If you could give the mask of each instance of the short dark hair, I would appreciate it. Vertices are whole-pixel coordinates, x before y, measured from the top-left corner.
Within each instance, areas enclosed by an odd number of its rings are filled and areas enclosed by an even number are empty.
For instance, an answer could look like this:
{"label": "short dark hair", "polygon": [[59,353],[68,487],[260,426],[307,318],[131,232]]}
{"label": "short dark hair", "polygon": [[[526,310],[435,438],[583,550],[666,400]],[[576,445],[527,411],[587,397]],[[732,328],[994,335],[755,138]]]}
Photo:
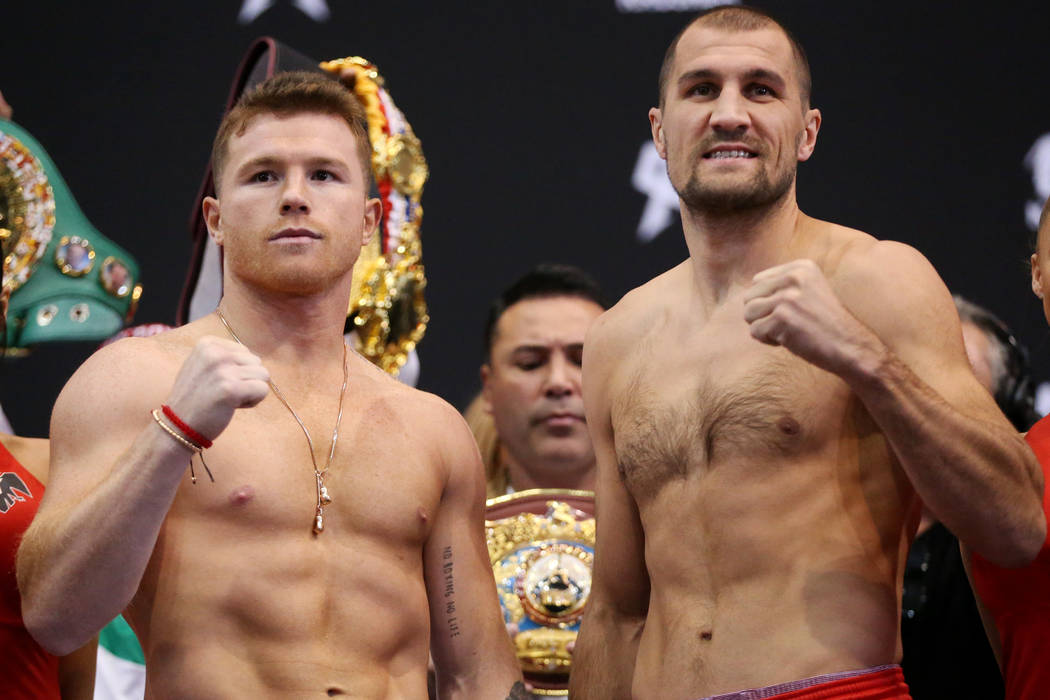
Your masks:
{"label": "short dark hair", "polygon": [[1019,432],[1027,431],[1040,417],[1034,410],[1035,386],[1030,375],[1030,368],[1027,349],[1019,342],[1006,324],[989,310],[955,294],[953,298],[962,323],[969,323],[983,332],[988,340],[990,349],[990,356],[986,358],[992,375],[993,395],[999,407]]}
{"label": "short dark hair", "polygon": [[588,274],[581,269],[571,265],[551,263],[542,263],[533,268],[504,290],[490,305],[484,331],[484,357],[488,359],[494,339],[496,326],[500,317],[514,304],[527,299],[553,297],[576,297],[594,302],[603,309],[609,308],[599,284]]}
{"label": "short dark hair", "polygon": [[666,50],[659,74],[658,92],[658,104],[662,107],[664,103],[666,86],[669,81],[678,43],[686,31],[696,24],[706,24],[718,29],[730,31],[753,31],[771,27],[779,28],[787,38],[795,58],[800,88],[801,101],[804,108],[808,107],[812,91],[812,79],[807,55],[799,40],[781,22],[765,11],[742,5],[721,5],[709,9],[699,14],[678,32]]}
{"label": "short dark hair", "polygon": [[214,179],[217,190],[226,162],[229,141],[235,135],[243,134],[252,119],[261,114],[273,114],[282,117],[305,113],[327,114],[342,118],[347,124],[355,138],[358,159],[362,167],[366,184],[372,177],[371,157],[372,153],[365,110],[354,94],[336,79],[325,74],[306,71],[290,71],[276,74],[243,94],[232,109],[224,116],[214,140],[211,159]]}

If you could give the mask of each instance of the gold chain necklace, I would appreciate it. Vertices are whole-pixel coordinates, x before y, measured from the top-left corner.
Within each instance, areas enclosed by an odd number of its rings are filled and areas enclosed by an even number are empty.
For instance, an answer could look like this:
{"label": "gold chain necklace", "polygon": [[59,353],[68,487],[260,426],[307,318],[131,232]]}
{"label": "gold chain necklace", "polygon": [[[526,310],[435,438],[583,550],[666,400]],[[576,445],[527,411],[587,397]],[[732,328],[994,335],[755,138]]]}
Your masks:
{"label": "gold chain necklace", "polygon": [[[274,394],[290,413],[302,430],[308,443],[309,451],[314,470],[317,496],[315,518],[312,531],[315,535],[320,534],[324,528],[324,507],[330,504],[332,500],[324,483],[324,479],[328,474],[335,451],[339,435],[339,430],[343,408],[343,400],[348,382],[347,350],[345,340],[343,346],[343,381],[340,393],[337,416],[332,435],[330,452],[324,470],[319,470],[317,466],[312,439],[308,430],[304,423],[287,401],[271,378],[268,383]],[[218,317],[231,336],[242,346],[247,347],[234,331],[220,309],[215,309]]]}

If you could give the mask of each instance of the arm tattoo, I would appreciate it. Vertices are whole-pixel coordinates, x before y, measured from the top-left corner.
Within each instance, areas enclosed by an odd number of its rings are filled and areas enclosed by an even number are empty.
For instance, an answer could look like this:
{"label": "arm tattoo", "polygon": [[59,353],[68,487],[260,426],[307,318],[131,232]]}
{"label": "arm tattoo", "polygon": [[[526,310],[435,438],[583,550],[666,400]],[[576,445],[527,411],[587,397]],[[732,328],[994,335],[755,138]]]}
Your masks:
{"label": "arm tattoo", "polygon": [[532,696],[526,689],[522,681],[517,681],[511,688],[506,700],[531,700]]}
{"label": "arm tattoo", "polygon": [[448,546],[443,548],[442,557],[442,571],[444,586],[445,612],[450,639],[459,636],[460,632],[456,611],[453,569],[454,570],[452,547]]}

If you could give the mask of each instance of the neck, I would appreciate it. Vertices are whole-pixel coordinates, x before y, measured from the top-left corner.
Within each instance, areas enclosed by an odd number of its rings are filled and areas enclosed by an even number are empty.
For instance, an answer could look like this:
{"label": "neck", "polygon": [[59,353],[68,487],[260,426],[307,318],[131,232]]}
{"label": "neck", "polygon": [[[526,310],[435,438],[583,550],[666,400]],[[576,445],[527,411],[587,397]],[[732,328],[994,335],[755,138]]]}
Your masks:
{"label": "neck", "polygon": [[279,361],[293,361],[301,365],[313,362],[330,362],[333,356],[342,354],[343,332],[349,299],[349,294],[335,295],[330,293],[295,296],[252,289],[248,290],[239,285],[227,285],[218,307],[237,336],[250,350],[261,357]]}
{"label": "neck", "polygon": [[595,464],[593,460],[586,464],[570,463],[546,463],[542,465],[526,465],[512,458],[505,448],[501,447],[501,460],[507,467],[510,485],[516,492],[532,489],[565,489],[595,491]]}
{"label": "neck", "polygon": [[794,241],[807,217],[798,209],[793,188],[780,200],[762,209],[727,212],[698,211],[689,209],[683,202],[681,208],[683,226],[695,286],[704,302],[718,305],[732,290],[749,285],[753,276],[758,272],[791,259],[790,250]]}

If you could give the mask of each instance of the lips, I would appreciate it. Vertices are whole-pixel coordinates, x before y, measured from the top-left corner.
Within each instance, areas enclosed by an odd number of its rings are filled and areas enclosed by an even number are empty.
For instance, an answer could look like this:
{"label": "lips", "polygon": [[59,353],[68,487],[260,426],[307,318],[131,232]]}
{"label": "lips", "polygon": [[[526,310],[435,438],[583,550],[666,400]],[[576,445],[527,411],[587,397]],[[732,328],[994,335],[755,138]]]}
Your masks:
{"label": "lips", "polygon": [[740,158],[745,159],[758,157],[753,150],[741,145],[733,144],[726,145],[721,145],[704,153],[702,158],[709,159],[725,159]]}
{"label": "lips", "polygon": [[537,424],[542,424],[550,426],[567,426],[585,422],[584,416],[578,413],[569,411],[557,411],[539,415],[533,420]]}
{"label": "lips", "polygon": [[305,228],[288,228],[280,231],[272,235],[268,240],[274,241],[290,239],[291,240],[319,240],[322,238],[321,234]]}
{"label": "lips", "polygon": [[748,158],[752,158],[756,157],[755,154],[742,150],[718,150],[713,152],[707,153],[704,157],[708,159]]}

